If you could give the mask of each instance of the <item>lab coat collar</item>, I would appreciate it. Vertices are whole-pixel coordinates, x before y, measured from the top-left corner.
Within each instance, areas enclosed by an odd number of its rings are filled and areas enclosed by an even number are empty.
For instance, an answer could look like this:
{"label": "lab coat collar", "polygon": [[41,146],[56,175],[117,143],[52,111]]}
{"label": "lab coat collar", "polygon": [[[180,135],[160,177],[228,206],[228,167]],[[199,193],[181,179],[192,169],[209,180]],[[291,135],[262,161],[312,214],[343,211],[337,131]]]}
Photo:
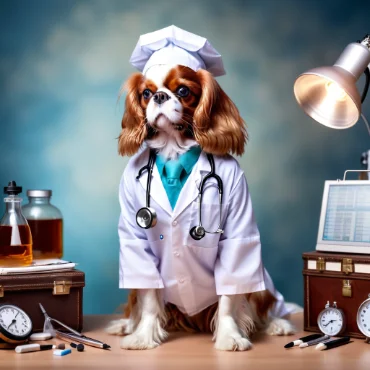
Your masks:
{"label": "lab coat collar", "polygon": [[[198,196],[198,191],[201,180],[205,172],[210,172],[211,168],[205,152],[202,151],[197,162],[182,189],[174,209],[171,206],[161,180],[161,179],[156,163],[153,168],[150,197],[174,219],[180,215]],[[147,172],[144,173],[139,180],[145,191],[147,187]],[[143,157],[144,161],[140,164],[143,166],[148,163],[149,149]]]}
{"label": "lab coat collar", "polygon": [[199,186],[204,172],[210,172],[210,165],[205,152],[201,151],[199,158],[190,175],[183,187],[179,195],[177,202],[173,211],[173,218],[178,217],[197,197],[199,193]]}

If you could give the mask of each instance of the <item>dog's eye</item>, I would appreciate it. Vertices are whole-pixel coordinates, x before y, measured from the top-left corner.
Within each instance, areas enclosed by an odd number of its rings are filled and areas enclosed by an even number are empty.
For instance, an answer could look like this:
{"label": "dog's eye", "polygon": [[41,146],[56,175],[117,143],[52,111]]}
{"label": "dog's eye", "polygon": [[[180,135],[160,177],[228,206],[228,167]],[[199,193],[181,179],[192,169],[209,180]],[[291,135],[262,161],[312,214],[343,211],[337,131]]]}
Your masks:
{"label": "dog's eye", "polygon": [[184,86],[180,86],[177,90],[177,94],[181,97],[185,97],[189,95],[190,91],[188,87]]}
{"label": "dog's eye", "polygon": [[152,94],[151,90],[147,89],[145,89],[142,94],[145,100],[149,99],[152,95]]}

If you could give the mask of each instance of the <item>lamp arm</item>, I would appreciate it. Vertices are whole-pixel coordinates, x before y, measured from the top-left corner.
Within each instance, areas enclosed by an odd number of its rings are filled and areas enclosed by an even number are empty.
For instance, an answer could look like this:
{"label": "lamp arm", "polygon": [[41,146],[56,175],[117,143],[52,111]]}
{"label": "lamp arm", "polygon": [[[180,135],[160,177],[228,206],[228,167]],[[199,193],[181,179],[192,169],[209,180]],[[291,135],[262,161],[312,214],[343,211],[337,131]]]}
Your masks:
{"label": "lamp arm", "polygon": [[[361,98],[361,104],[363,103],[365,99],[369,88],[370,80],[370,74],[369,67],[366,67],[365,71],[364,72],[366,77],[366,81],[365,84]],[[363,113],[361,113],[361,116],[367,128],[369,134],[370,136],[370,127],[368,122]]]}
{"label": "lamp arm", "polygon": [[370,137],[370,127],[368,122],[366,118],[362,112],[361,115],[361,116],[367,128],[369,135]]}
{"label": "lamp arm", "polygon": [[368,90],[370,82],[370,74],[369,67],[366,67],[365,71],[364,72],[366,77],[366,81],[365,84],[361,98],[361,104],[363,103],[366,97]]}

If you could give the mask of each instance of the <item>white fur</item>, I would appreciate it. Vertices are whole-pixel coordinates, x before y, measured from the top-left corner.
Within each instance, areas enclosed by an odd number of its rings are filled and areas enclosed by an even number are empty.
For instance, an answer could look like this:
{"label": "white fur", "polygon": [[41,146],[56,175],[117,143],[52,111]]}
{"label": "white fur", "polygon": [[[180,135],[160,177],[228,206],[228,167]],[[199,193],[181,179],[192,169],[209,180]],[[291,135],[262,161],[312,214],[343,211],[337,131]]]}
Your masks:
{"label": "white fur", "polygon": [[105,328],[105,332],[112,335],[122,335],[131,334],[134,330],[134,321],[130,318],[126,319],[122,319],[114,320],[110,322],[108,327]]}
{"label": "white fur", "polygon": [[212,322],[214,329],[214,334],[213,339],[215,342],[215,348],[219,350],[230,351],[244,351],[249,349],[253,346],[248,337],[254,331],[254,323],[251,317],[250,306],[243,295],[224,295],[219,298],[219,305]]}
{"label": "white fur", "polygon": [[149,68],[145,74],[145,78],[150,80],[155,83],[157,87],[161,87],[171,69],[176,66],[167,64],[163,64],[162,65],[158,65],[152,66],[150,69]]}
{"label": "white fur", "polygon": [[147,122],[151,125],[161,130],[162,128],[159,122],[156,122],[158,116],[163,115],[168,118],[168,120],[174,124],[181,123],[182,121],[182,114],[183,108],[177,97],[168,89],[161,87],[163,88],[158,88],[157,92],[163,92],[167,93],[170,97],[170,99],[161,104],[155,103],[153,97],[149,101],[146,111]]}
{"label": "white fur", "polygon": [[182,154],[186,152],[193,146],[197,144],[196,141],[189,139],[184,139],[180,132],[172,128],[172,124],[166,117],[162,116],[157,119],[157,125],[160,125],[160,131],[155,138],[151,140],[147,140],[147,145],[151,148],[156,149],[160,154],[166,158],[172,159],[176,159],[178,155]]}
{"label": "white fur", "polygon": [[272,318],[268,325],[266,329],[266,333],[270,335],[279,335],[277,336],[286,335],[291,335],[295,333],[296,331],[295,327],[293,326],[291,322],[285,319],[281,318]]}
{"label": "white fur", "polygon": [[153,98],[150,99],[146,111],[146,117],[148,124],[154,128],[158,132],[155,138],[147,141],[148,146],[158,151],[163,156],[170,159],[175,159],[179,154],[183,154],[196,144],[195,140],[186,139],[180,131],[176,130],[176,126],[182,124],[186,124],[182,116],[183,108],[181,103],[174,93],[163,85],[167,75],[171,67],[167,65],[157,65],[150,68],[146,73],[146,77],[155,83],[157,87],[157,92],[164,92],[170,96],[170,99],[159,105],[155,103]]}
{"label": "white fur", "polygon": [[[122,326],[120,331],[125,332],[130,324],[135,330],[130,334],[122,338],[121,343],[121,348],[128,349],[151,349],[156,347],[162,343],[166,339],[168,334],[163,328],[165,325],[166,320],[163,300],[161,296],[161,291],[156,289],[138,289],[137,303],[138,309],[128,320],[132,320],[126,322],[120,323]],[[117,327],[119,327],[119,323],[117,323],[110,326],[116,329],[116,333],[120,333]]]}

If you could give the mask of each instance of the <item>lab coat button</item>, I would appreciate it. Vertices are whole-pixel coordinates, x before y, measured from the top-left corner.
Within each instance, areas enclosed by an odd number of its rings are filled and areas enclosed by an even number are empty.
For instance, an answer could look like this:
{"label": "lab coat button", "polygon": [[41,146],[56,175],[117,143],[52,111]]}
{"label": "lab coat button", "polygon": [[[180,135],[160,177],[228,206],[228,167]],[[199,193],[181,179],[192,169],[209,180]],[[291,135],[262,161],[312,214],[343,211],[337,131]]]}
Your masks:
{"label": "lab coat button", "polygon": [[180,278],[179,281],[179,283],[184,283],[184,279],[182,278]]}
{"label": "lab coat button", "polygon": [[180,256],[179,252],[174,252],[174,254],[177,258],[178,257]]}
{"label": "lab coat button", "polygon": [[171,223],[173,224],[171,225],[176,226],[178,222],[176,220]]}

